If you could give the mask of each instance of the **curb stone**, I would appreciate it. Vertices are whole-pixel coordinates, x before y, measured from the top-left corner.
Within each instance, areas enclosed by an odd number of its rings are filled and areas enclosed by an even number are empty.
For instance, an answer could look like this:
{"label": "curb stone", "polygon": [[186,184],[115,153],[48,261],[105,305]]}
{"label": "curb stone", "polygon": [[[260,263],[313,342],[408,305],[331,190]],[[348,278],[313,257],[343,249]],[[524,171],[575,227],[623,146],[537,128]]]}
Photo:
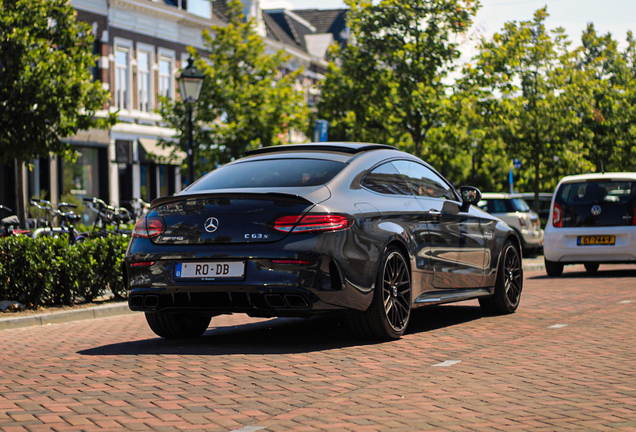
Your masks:
{"label": "curb stone", "polygon": [[[116,304],[91,307],[75,310],[28,316],[18,317],[0,318],[0,330],[10,329],[67,322],[80,320],[101,318],[136,313],[129,309],[127,301]],[[542,261],[536,260],[528,260],[529,262],[524,262],[523,267],[524,271],[545,271],[545,267]]]}
{"label": "curb stone", "polygon": [[129,309],[127,301],[115,304],[90,307],[82,309],[59,312],[18,317],[0,318],[0,330],[42,325],[54,324],[58,323],[115,316],[135,313]]}

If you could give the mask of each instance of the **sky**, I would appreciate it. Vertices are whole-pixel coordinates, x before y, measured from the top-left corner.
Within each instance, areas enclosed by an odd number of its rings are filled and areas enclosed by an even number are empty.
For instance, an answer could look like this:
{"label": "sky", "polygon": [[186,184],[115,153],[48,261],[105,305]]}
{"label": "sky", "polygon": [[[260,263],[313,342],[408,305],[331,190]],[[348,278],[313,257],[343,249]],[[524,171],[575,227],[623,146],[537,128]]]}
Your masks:
{"label": "sky", "polygon": [[[549,30],[560,26],[564,27],[570,39],[575,45],[579,45],[581,35],[589,22],[593,22],[598,34],[605,34],[610,32],[619,43],[621,48],[625,47],[625,36],[628,30],[636,31],[636,0],[481,0],[482,6],[475,19],[473,29],[487,37],[500,31],[506,21],[526,21],[532,19],[534,11],[547,5],[550,16],[546,23]],[[334,9],[347,7],[343,0],[261,0],[261,8],[266,9],[286,8],[291,9]]]}

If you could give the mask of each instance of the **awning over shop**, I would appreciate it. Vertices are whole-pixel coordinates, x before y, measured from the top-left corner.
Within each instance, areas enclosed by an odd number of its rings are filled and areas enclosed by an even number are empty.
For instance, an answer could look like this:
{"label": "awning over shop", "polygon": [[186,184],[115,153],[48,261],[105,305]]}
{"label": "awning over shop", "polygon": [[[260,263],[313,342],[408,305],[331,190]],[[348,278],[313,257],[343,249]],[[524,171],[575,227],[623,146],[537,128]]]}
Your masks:
{"label": "awning over shop", "polygon": [[185,153],[179,150],[174,151],[174,147],[162,147],[156,139],[144,138],[139,138],[139,158],[141,162],[153,162],[163,164],[176,165],[180,165],[187,156]]}

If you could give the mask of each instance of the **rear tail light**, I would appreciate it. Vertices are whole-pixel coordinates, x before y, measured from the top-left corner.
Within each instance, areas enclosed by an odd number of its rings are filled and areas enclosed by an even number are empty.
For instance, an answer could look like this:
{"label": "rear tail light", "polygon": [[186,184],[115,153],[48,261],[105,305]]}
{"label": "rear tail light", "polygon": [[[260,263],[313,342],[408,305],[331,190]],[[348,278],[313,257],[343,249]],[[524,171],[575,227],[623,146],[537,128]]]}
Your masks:
{"label": "rear tail light", "polygon": [[633,211],[632,225],[636,225],[636,206],[635,204]]}
{"label": "rear tail light", "polygon": [[151,266],[156,262],[152,261],[144,261],[140,262],[134,262],[129,265],[132,267],[147,267]]}
{"label": "rear tail light", "polygon": [[562,227],[562,211],[561,206],[557,203],[554,204],[553,217],[553,226],[556,227]]}
{"label": "rear tail light", "polygon": [[166,228],[163,218],[159,217],[142,217],[136,223],[132,233],[132,237],[143,238],[153,238],[158,236],[165,232]]}
{"label": "rear tail light", "polygon": [[287,233],[302,233],[343,230],[348,228],[353,224],[353,220],[350,216],[335,214],[309,214],[304,216],[300,215],[293,215],[281,217],[274,222],[274,230]]}

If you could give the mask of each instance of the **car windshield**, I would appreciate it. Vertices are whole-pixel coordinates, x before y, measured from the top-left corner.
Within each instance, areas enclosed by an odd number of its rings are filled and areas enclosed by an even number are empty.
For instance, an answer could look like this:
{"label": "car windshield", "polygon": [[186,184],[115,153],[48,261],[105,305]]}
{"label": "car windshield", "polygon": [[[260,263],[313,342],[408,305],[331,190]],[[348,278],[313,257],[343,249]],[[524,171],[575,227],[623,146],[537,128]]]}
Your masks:
{"label": "car windshield", "polygon": [[345,167],[345,163],[335,161],[315,159],[299,159],[271,159],[247,161],[223,166],[208,174],[193,185],[189,190],[196,191],[237,188],[286,187],[317,186],[327,183]]}

